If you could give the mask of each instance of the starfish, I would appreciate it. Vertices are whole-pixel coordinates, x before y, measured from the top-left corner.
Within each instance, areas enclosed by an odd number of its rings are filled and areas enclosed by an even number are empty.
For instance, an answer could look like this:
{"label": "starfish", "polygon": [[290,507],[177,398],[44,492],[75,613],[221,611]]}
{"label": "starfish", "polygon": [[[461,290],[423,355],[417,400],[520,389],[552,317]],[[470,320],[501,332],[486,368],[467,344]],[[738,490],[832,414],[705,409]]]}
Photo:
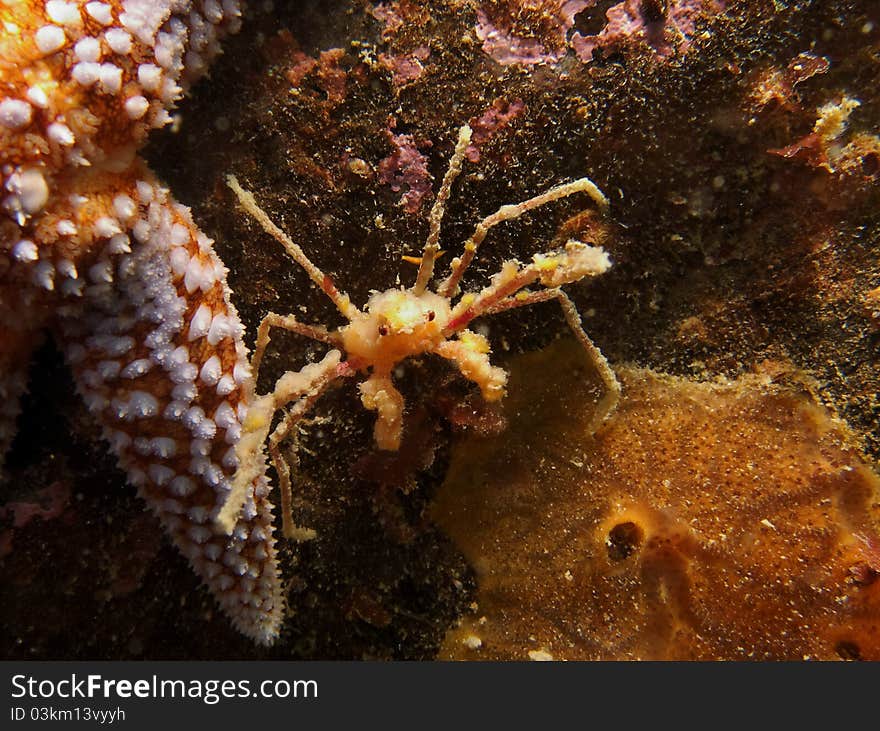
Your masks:
{"label": "starfish", "polygon": [[265,645],[277,639],[284,606],[277,563],[264,455],[256,455],[244,508],[227,532],[214,521],[238,468],[236,446],[255,390],[240,320],[230,300],[225,268],[185,207],[174,201],[136,154],[150,130],[170,122],[169,110],[219,51],[218,40],[240,26],[238,0],[0,0],[0,391],[0,465],[12,439],[32,349],[48,331],[65,354],[79,391],[127,476],[239,631]]}

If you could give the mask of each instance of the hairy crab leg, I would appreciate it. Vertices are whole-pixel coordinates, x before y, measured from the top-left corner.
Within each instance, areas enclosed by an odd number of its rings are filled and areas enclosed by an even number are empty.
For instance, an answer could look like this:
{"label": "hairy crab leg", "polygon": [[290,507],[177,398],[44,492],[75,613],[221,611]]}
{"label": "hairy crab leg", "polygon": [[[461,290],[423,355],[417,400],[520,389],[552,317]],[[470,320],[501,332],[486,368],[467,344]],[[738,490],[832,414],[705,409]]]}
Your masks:
{"label": "hairy crab leg", "polygon": [[305,541],[315,537],[315,530],[295,525],[292,510],[292,487],[290,466],[281,452],[281,444],[293,428],[312,408],[333,382],[339,378],[354,375],[354,371],[340,371],[339,364],[332,367],[328,364],[324,377],[313,382],[312,389],[301,397],[285,415],[268,439],[268,449],[272,463],[278,473],[281,498],[283,531],[284,536],[290,540]]}
{"label": "hairy crab leg", "polygon": [[535,291],[523,291],[494,303],[483,311],[481,316],[489,316],[497,314],[513,309],[557,299],[557,295],[556,290],[550,289],[544,289]]}
{"label": "hairy crab leg", "polygon": [[375,372],[366,380],[359,384],[362,403],[366,409],[377,412],[377,417],[374,426],[374,438],[379,449],[389,451],[397,451],[401,444],[403,425],[403,414],[405,406],[403,397],[394,386],[389,373],[381,373]]}
{"label": "hairy crab leg", "polygon": [[456,340],[446,340],[436,346],[432,352],[452,362],[464,377],[479,386],[483,398],[489,402],[500,400],[505,395],[508,376],[507,372],[502,368],[492,365],[489,359],[490,347],[488,341],[484,336],[465,330]]}
{"label": "hairy crab leg", "polygon": [[270,311],[262,320],[259,326],[251,364],[254,382],[258,381],[260,366],[265,350],[271,339],[269,334],[272,327],[277,327],[301,335],[310,339],[329,344],[335,347],[341,347],[341,338],[336,332],[331,332],[321,325],[310,325],[298,322],[293,315],[280,315]]}
{"label": "hairy crab leg", "polygon": [[251,405],[242,425],[242,434],[234,450],[240,464],[232,483],[231,489],[216,519],[219,526],[229,533],[233,528],[246,498],[249,486],[253,478],[251,467],[260,463],[263,446],[269,434],[274,415],[278,410],[299,399],[322,391],[330,381],[350,373],[351,369],[346,363],[342,363],[340,351],[334,349],[328,352],[320,362],[308,364],[298,372],[288,371],[279,378],[273,391],[266,395],[258,397]]}
{"label": "hairy crab leg", "polygon": [[264,231],[274,237],[285,249],[290,256],[303,268],[310,278],[328,297],[346,319],[350,320],[360,312],[352,303],[349,297],[337,289],[331,278],[320,270],[294,241],[275,224],[264,210],[258,206],[252,193],[242,188],[234,175],[227,175],[227,184],[236,195],[243,208],[260,224]]}
{"label": "hairy crab leg", "polygon": [[494,304],[511,296],[520,290],[538,280],[540,274],[532,267],[520,268],[518,262],[510,261],[504,264],[499,274],[493,276],[491,284],[476,294],[471,293],[464,295],[454,309],[451,317],[443,332],[444,336],[448,337],[466,328],[471,321],[477,317],[484,315]]}
{"label": "hairy crab leg", "polygon": [[474,318],[484,315],[500,302],[538,280],[550,289],[578,281],[589,276],[596,276],[608,270],[612,263],[603,248],[585,244],[571,239],[562,250],[534,255],[532,264],[525,266],[514,260],[503,263],[501,271],[492,277],[489,285],[476,294],[465,294],[454,307],[451,317],[443,331],[444,336],[448,337],[464,329]]}
{"label": "hairy crab leg", "polygon": [[438,292],[441,296],[450,297],[454,294],[462,277],[470,264],[477,250],[491,228],[503,222],[516,219],[531,210],[580,192],[586,192],[604,212],[608,206],[608,200],[598,187],[587,176],[574,181],[554,187],[539,195],[517,204],[505,205],[478,223],[473,234],[466,242],[462,256],[453,260],[450,276],[440,285]]}
{"label": "hairy crab leg", "polygon": [[420,295],[425,291],[433,273],[434,266],[439,250],[439,235],[446,204],[449,198],[452,186],[456,178],[460,174],[465,153],[471,141],[472,129],[466,124],[459,131],[457,143],[453,154],[429,216],[429,234],[424,248],[416,281],[413,290],[416,295]]}
{"label": "hairy crab leg", "polygon": [[605,393],[600,400],[588,427],[590,435],[595,433],[617,408],[621,392],[621,386],[606,358],[584,330],[580,316],[573,302],[562,289],[555,288],[529,292],[524,292],[517,295],[500,301],[485,310],[483,314],[490,315],[516,308],[556,299],[559,303],[568,325],[588,356],[591,363],[599,375],[605,389]]}

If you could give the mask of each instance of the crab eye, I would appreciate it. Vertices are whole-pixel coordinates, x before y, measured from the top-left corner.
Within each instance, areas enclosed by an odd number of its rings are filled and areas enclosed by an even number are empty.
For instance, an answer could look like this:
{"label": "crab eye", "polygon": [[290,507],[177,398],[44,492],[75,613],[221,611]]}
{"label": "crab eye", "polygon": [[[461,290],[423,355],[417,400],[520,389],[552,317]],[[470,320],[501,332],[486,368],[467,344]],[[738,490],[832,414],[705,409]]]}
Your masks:
{"label": "crab eye", "polygon": [[388,334],[389,330],[387,326],[383,324],[378,327],[378,332],[380,336],[385,336]]}
{"label": "crab eye", "polygon": [[426,314],[426,319],[429,323],[435,319],[435,313],[433,310],[429,310]]}

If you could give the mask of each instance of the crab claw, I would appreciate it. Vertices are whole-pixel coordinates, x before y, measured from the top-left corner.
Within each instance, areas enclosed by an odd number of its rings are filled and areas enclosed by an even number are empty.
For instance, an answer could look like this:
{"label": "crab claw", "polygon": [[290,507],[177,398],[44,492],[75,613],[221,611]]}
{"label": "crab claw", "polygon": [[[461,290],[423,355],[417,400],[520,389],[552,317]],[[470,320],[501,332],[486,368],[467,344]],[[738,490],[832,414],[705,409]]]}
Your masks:
{"label": "crab claw", "polygon": [[563,251],[549,254],[537,254],[532,258],[541,283],[548,287],[556,287],[575,282],[587,276],[596,276],[604,273],[610,269],[611,265],[610,258],[603,248],[586,244],[570,238]]}

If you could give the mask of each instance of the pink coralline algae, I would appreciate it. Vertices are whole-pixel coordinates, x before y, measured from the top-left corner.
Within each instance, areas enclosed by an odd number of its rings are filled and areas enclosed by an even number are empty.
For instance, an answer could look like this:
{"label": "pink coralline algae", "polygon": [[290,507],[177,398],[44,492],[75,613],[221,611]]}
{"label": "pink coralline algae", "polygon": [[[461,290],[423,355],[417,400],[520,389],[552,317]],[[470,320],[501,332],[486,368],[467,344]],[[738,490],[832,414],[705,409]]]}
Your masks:
{"label": "pink coralline algae", "polygon": [[465,152],[468,160],[474,163],[478,162],[481,156],[480,149],[489,139],[516,119],[525,111],[526,106],[522,99],[516,99],[510,102],[500,98],[494,101],[491,107],[478,116],[471,119],[469,124],[473,131],[472,141]]}
{"label": "pink coralline algae", "polygon": [[371,15],[384,24],[382,34],[383,40],[388,40],[396,34],[404,24],[404,19],[399,13],[398,7],[399,3],[396,2],[392,3],[382,3],[370,10]]}
{"label": "pink coralline algae", "polygon": [[428,170],[428,160],[420,151],[413,136],[409,134],[393,134],[393,121],[386,133],[394,148],[393,152],[378,164],[379,181],[383,184],[390,185],[391,189],[396,192],[406,189],[400,200],[400,204],[407,213],[415,214],[420,210],[424,197],[432,191],[432,178]]}
{"label": "pink coralline algae", "polygon": [[425,46],[420,46],[409,54],[393,55],[382,53],[378,56],[380,63],[391,73],[393,87],[398,88],[418,80],[424,73],[424,62],[430,57],[430,49]]}
{"label": "pink coralline algae", "polygon": [[724,10],[725,4],[724,0],[671,0],[667,2],[635,0],[626,0],[609,8],[606,12],[607,24],[598,34],[585,36],[579,33],[572,34],[571,44],[578,58],[585,63],[592,61],[596,49],[609,49],[634,40],[647,44],[654,52],[658,59],[665,59],[677,52],[682,54],[686,53],[691,43],[700,15],[711,16]]}
{"label": "pink coralline algae", "polygon": [[477,11],[477,22],[476,32],[483,45],[483,50],[499,64],[510,65],[555,64],[564,56],[567,50],[567,33],[573,27],[576,14],[595,4],[595,0],[492,0],[481,4]]}

